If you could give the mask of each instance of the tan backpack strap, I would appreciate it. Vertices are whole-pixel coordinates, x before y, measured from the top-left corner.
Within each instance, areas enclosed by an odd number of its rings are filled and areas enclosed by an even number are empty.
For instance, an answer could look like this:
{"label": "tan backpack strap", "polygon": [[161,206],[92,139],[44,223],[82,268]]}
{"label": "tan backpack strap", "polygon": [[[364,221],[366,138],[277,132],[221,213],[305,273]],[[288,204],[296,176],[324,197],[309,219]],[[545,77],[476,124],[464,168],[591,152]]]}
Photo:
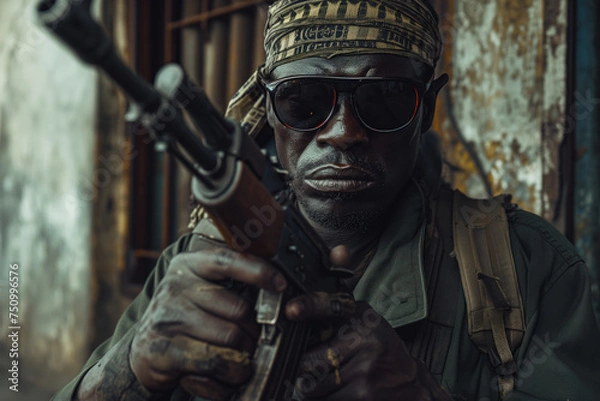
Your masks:
{"label": "tan backpack strap", "polygon": [[479,200],[470,198],[455,190],[453,204],[454,253],[457,259],[466,302],[469,334],[472,340],[481,351],[487,353],[498,374],[499,393],[502,400],[514,387],[516,365],[513,354],[517,347],[521,344],[525,328],[523,308],[510,242],[506,212],[503,206],[505,199],[504,195],[489,199]]}

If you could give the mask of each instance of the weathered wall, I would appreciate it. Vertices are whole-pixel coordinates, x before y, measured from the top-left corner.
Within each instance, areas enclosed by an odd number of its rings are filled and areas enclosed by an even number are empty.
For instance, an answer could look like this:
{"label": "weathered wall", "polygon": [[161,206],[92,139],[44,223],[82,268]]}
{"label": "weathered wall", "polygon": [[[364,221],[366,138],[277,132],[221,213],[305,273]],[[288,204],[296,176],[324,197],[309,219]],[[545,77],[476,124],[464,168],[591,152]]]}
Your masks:
{"label": "weathered wall", "polygon": [[97,75],[93,70],[82,66],[34,23],[34,0],[2,0],[0,5],[0,203],[0,356],[2,375],[1,399],[6,400],[15,394],[5,395],[7,384],[5,367],[8,362],[7,337],[8,268],[10,263],[19,263],[19,347],[20,399],[40,399],[33,396],[33,383],[52,391],[71,377],[80,366],[87,354],[90,295],[90,247],[91,219],[90,184],[93,178],[94,133],[97,96]]}
{"label": "weathered wall", "polygon": [[[452,184],[473,196],[483,197],[489,194],[511,193],[521,208],[540,214],[570,238],[586,261],[596,282],[593,286],[597,311],[600,318],[600,298],[597,281],[600,277],[600,261],[598,244],[600,221],[599,139],[598,32],[597,24],[600,8],[596,0],[578,0],[573,17],[573,42],[569,42],[568,23],[570,2],[565,0],[436,0],[435,5],[440,15],[440,24],[445,42],[445,49],[438,70],[449,73],[451,81],[440,97],[434,129],[441,134],[447,160],[446,176]],[[569,88],[569,80],[576,82]]]}
{"label": "weathered wall", "polygon": [[497,193],[510,192],[522,208],[538,213],[563,228],[555,213],[556,206],[563,194],[560,184],[560,145],[563,139],[566,98],[567,0],[437,0],[436,4],[439,11],[446,46],[440,68],[451,75],[450,85],[440,99],[440,111],[435,127],[442,135],[447,151],[453,184],[475,196],[486,196],[487,192]]}

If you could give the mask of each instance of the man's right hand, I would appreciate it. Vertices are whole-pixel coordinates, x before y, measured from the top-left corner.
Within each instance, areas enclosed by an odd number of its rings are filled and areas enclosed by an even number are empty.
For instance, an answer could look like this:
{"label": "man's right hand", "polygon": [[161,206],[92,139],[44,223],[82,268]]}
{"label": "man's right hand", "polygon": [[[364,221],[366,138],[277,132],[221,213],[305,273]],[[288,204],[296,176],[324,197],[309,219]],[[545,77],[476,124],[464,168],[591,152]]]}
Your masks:
{"label": "man's right hand", "polygon": [[255,319],[254,304],[217,283],[230,279],[257,287],[279,292],[285,290],[286,284],[284,277],[265,261],[248,254],[241,254],[225,248],[218,248],[213,250],[180,254],[173,258],[167,273],[158,288],[141,320],[133,340],[130,355],[130,366],[141,384],[151,391],[165,391],[181,384],[188,392],[213,399],[227,399],[238,386],[249,380],[252,374],[251,358],[257,343],[260,328]]}
{"label": "man's right hand", "polygon": [[[283,291],[287,285],[284,277],[267,262],[251,255],[243,254],[224,248],[179,254],[172,259],[167,273],[157,288],[142,318],[136,324],[137,329],[131,341],[129,356],[124,352],[106,354],[106,358],[129,358],[129,366],[141,386],[151,392],[161,392],[170,390],[180,385],[190,393],[213,400],[227,400],[240,385],[249,380],[252,374],[251,358],[255,349],[259,333],[259,326],[255,321],[254,305],[234,292],[227,289],[219,283],[231,279],[256,287],[278,292]],[[80,390],[89,390],[96,395],[93,390],[101,385],[86,374]],[[98,373],[109,361],[102,359],[93,370]],[[128,366],[125,362],[119,366]],[[79,398],[84,394],[78,392]]]}

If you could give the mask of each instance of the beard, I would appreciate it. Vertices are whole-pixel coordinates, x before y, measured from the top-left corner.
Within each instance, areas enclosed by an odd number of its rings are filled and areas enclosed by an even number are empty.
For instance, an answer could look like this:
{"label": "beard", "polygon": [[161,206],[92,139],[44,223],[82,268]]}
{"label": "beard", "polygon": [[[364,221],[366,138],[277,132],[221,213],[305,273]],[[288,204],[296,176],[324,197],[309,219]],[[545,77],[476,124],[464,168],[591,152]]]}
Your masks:
{"label": "beard", "polygon": [[379,184],[379,190],[383,190],[383,183],[385,179],[385,168],[382,162],[378,160],[368,162],[362,157],[349,152],[342,153],[331,153],[316,160],[312,160],[302,165],[295,173],[288,176],[288,182],[302,211],[308,219],[325,229],[362,234],[366,234],[380,223],[380,219],[385,212],[384,206],[377,201],[382,194],[378,191],[366,195],[359,192],[340,192],[322,193],[316,196],[309,196],[301,191],[302,183],[313,168],[326,164],[349,164],[371,172]]}
{"label": "beard", "polygon": [[382,216],[385,210],[377,208],[367,208],[363,209],[340,207],[324,207],[319,203],[324,202],[334,205],[344,202],[360,203],[361,201],[355,193],[335,193],[321,198],[316,202],[312,199],[305,197],[297,196],[297,201],[307,218],[325,229],[362,234],[366,234],[379,225]]}

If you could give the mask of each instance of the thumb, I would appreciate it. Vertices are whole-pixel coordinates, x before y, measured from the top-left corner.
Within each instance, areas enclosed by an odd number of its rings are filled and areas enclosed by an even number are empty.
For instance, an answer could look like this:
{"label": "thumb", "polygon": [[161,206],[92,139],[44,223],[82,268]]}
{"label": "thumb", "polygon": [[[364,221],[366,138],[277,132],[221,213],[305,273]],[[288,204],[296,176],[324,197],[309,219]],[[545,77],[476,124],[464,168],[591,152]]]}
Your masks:
{"label": "thumb", "polygon": [[350,262],[349,249],[344,245],[338,245],[331,249],[330,254],[330,261],[334,267],[347,267]]}
{"label": "thumb", "polygon": [[292,299],[287,303],[285,312],[288,319],[296,321],[317,320],[324,320],[332,318],[347,316],[351,316],[357,311],[357,303],[354,299],[351,294],[343,292],[336,293],[316,292],[307,294],[303,294]]}

